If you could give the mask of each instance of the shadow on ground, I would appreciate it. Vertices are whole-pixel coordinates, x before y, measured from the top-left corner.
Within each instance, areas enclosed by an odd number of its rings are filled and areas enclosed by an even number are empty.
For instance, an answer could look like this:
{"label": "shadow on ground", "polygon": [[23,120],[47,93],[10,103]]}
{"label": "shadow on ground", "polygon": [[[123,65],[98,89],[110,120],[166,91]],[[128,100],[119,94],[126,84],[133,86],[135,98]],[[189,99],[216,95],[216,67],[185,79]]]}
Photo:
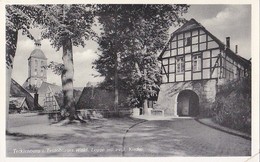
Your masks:
{"label": "shadow on ground", "polygon": [[[38,119],[45,122],[36,122],[36,124],[28,124],[30,121],[23,121],[23,118],[18,118],[19,122],[15,121],[11,122],[10,133],[6,136],[7,150],[7,157],[62,157],[66,156],[81,157],[120,157],[122,156],[133,157],[184,156],[249,156],[251,151],[251,141],[213,129],[199,123],[192,119],[178,119],[154,121],[147,121],[138,119],[126,118],[116,118],[96,120],[90,121],[86,124],[80,125],[74,125],[60,126],[50,125],[43,119]],[[40,116],[33,116],[25,119],[36,120]]]}

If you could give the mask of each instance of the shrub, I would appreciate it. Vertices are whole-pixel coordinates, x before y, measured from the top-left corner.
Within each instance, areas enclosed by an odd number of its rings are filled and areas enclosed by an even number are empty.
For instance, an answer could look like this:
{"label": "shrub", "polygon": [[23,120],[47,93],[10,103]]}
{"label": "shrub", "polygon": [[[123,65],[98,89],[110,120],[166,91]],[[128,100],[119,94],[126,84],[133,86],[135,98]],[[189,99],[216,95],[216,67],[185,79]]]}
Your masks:
{"label": "shrub", "polygon": [[251,133],[251,84],[250,79],[246,78],[243,79],[229,82],[219,87],[219,90],[216,96],[216,99],[213,105],[213,120],[221,125],[234,129],[242,131],[247,133]]}

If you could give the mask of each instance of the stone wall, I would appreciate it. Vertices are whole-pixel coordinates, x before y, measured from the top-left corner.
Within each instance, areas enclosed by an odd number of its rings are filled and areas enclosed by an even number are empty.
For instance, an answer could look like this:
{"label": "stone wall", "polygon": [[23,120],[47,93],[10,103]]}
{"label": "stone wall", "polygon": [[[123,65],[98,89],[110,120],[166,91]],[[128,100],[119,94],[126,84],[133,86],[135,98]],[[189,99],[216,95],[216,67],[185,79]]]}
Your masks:
{"label": "stone wall", "polygon": [[159,93],[158,100],[156,106],[157,109],[161,109],[164,110],[164,114],[167,116],[176,116],[177,114],[177,101],[178,95],[181,91],[186,90],[191,90],[195,92],[198,95],[199,99],[200,110],[199,115],[202,116],[208,116],[209,114],[209,110],[211,109],[212,105],[212,104],[215,100],[215,98],[217,90],[217,86],[216,85],[217,83],[215,79],[211,79],[209,80],[189,81],[183,82],[169,83],[163,84],[159,87],[161,88]]}

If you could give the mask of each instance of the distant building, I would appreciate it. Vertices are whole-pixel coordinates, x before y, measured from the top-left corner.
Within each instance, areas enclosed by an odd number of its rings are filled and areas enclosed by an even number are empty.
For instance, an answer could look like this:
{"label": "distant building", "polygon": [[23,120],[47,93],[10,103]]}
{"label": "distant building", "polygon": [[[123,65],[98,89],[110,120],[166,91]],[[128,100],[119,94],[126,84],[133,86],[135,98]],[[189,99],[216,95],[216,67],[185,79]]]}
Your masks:
{"label": "distant building", "polygon": [[225,44],[223,43],[213,35],[194,19],[192,19],[186,23],[174,32],[159,57],[162,69],[162,85],[161,83],[157,104],[158,108],[164,110],[165,115],[182,116],[195,116],[204,114],[207,115],[215,99],[218,88],[218,86],[227,82],[230,80],[239,79],[248,75],[250,67],[250,61],[247,60],[238,55],[237,48],[235,53],[230,48],[230,39],[228,36]]}
{"label": "distant building", "polygon": [[[63,105],[63,96],[62,87],[57,85],[45,82],[44,81],[38,89],[38,92],[37,92],[39,96],[38,98],[39,105],[41,105],[44,109],[46,111],[55,111],[60,110],[60,109]],[[78,101],[82,91],[73,89],[75,90],[74,91],[75,105]]]}
{"label": "distant building", "polygon": [[[41,44],[39,40],[35,42],[35,48],[31,53],[29,58],[28,59],[28,77],[23,85],[23,86],[34,98],[35,102],[36,102],[46,111],[51,111],[60,110],[60,109],[63,105],[63,96],[62,87],[55,84],[48,83],[47,80],[47,59],[45,55],[41,49]],[[74,95],[76,103],[77,102],[83,88],[79,87],[78,86],[78,90],[74,90]]]}
{"label": "distant building", "polygon": [[29,111],[33,111],[42,110],[42,108],[36,103],[35,103],[34,99],[29,92],[20,85],[14,80],[12,78],[11,83],[10,90],[9,107],[10,113],[15,112]]}
{"label": "distant building", "polygon": [[43,107],[45,111],[48,111],[59,110],[62,105],[62,103],[58,98],[59,95],[62,95],[62,87],[54,84],[46,83],[48,82],[43,82],[39,88],[37,94],[38,92],[39,97],[38,101],[41,106]]}
{"label": "distant building", "polygon": [[38,88],[41,86],[42,82],[46,82],[47,80],[47,69],[45,68],[47,65],[47,59],[42,50],[41,49],[41,45],[40,41],[36,41],[35,44],[35,48],[31,53],[29,58],[28,59],[28,77],[23,86],[25,88],[31,92],[32,92],[32,89],[37,87]]}
{"label": "distant building", "polygon": [[28,112],[29,110],[29,109],[28,105],[26,101],[26,97],[10,97],[9,100],[9,112],[11,113],[15,113]]}

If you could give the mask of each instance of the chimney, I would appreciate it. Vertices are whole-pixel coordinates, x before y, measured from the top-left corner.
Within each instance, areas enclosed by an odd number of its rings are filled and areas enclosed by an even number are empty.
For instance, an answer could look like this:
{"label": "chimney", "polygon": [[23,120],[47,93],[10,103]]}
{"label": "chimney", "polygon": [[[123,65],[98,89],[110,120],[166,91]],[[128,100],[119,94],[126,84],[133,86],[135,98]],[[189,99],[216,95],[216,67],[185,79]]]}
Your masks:
{"label": "chimney", "polygon": [[227,48],[230,48],[230,37],[226,37],[226,44]]}
{"label": "chimney", "polygon": [[238,45],[236,45],[235,48],[235,53],[238,54]]}
{"label": "chimney", "polygon": [[39,96],[37,92],[34,94],[34,105],[36,111],[38,108],[38,96]]}

